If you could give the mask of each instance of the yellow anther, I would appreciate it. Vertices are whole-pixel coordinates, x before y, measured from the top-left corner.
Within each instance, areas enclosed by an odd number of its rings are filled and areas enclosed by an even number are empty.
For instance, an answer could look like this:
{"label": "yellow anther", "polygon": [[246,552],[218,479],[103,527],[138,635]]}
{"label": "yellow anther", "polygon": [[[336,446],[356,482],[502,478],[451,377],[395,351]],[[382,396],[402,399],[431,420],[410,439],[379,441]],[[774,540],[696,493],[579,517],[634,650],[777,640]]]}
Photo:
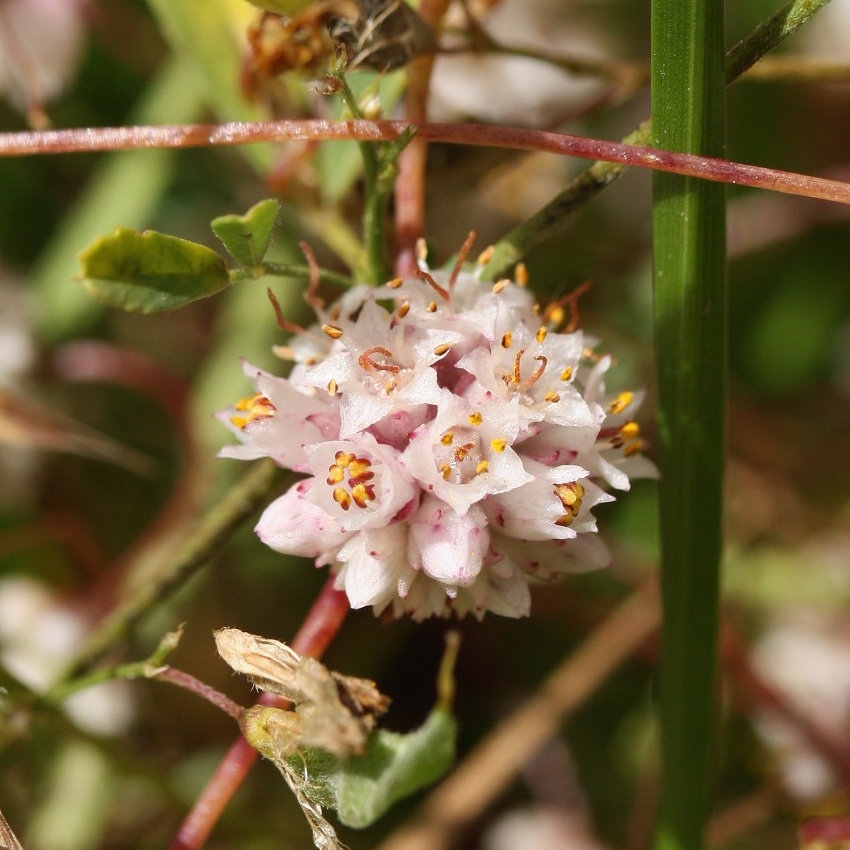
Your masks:
{"label": "yellow anther", "polygon": [[541,344],[545,339],[548,331],[546,327],[542,326],[537,329],[536,336],[537,342]]}
{"label": "yellow anther", "polygon": [[399,318],[404,318],[408,313],[410,309],[410,301],[405,301],[399,306],[397,314]]}
{"label": "yellow anther", "polygon": [[326,324],[321,325],[321,329],[326,335],[335,340],[340,338],[343,334],[343,330],[334,325]]}
{"label": "yellow anther", "polygon": [[546,311],[545,317],[550,324],[554,326],[560,325],[565,320],[565,310],[559,305],[555,305]]}
{"label": "yellow anther", "polygon": [[441,442],[444,446],[448,446],[452,445],[454,436],[452,431],[448,431],[441,437]]}
{"label": "yellow anther", "polygon": [[241,429],[245,427],[248,423],[248,419],[241,417],[233,416],[235,417],[231,417],[231,422],[237,427]]}
{"label": "yellow anther", "polygon": [[335,396],[338,390],[337,382],[332,378],[327,385],[327,391],[330,396]]}
{"label": "yellow anther", "polygon": [[426,241],[421,237],[416,240],[415,248],[416,256],[419,261],[424,263],[427,258],[428,249]]}
{"label": "yellow anther", "polygon": [[391,280],[387,282],[386,286],[390,289],[397,289],[402,286],[403,280],[400,276]]}
{"label": "yellow anther", "polygon": [[560,401],[560,394],[550,391],[545,395],[544,400],[552,403]]}
{"label": "yellow anther", "polygon": [[374,486],[362,483],[358,483],[352,487],[351,495],[356,505],[361,508],[366,508],[369,501],[375,500]]}
{"label": "yellow anther", "polygon": [[475,426],[479,426],[483,420],[483,416],[480,412],[476,412],[469,415],[468,420],[471,425]]}
{"label": "yellow anther", "polygon": [[507,349],[511,347],[512,343],[512,335],[510,331],[507,331],[503,336],[501,340],[501,344],[503,348]]}
{"label": "yellow anther", "polygon": [[451,349],[452,345],[451,343],[445,343],[436,347],[433,352],[436,356],[441,356],[446,353]]}
{"label": "yellow anther", "polygon": [[488,264],[493,255],[495,250],[492,245],[484,249],[481,253],[477,259],[477,263],[482,266]]}
{"label": "yellow anther", "polygon": [[507,288],[512,282],[511,280],[504,278],[506,279],[501,279],[494,284],[491,291],[495,294],[499,294]]}
{"label": "yellow anther", "polygon": [[517,284],[522,287],[528,286],[529,278],[527,267],[524,263],[518,263],[515,269],[514,275]]}
{"label": "yellow anther", "polygon": [[642,453],[644,447],[644,443],[642,439],[637,439],[625,446],[623,453],[625,457],[630,457]]}
{"label": "yellow anther", "polygon": [[503,452],[507,445],[507,440],[503,438],[493,438],[490,444],[492,449],[497,453]]}
{"label": "yellow anther", "polygon": [[476,474],[481,474],[488,471],[488,461],[481,459],[476,466]]}
{"label": "yellow anther", "polygon": [[336,487],[333,492],[333,498],[340,506],[345,511],[349,510],[351,503],[351,498],[346,490],[342,487]]}
{"label": "yellow anther", "polygon": [[426,308],[427,312],[431,313],[436,312],[437,308],[437,305],[435,301],[433,301],[428,304]]}
{"label": "yellow anther", "polygon": [[583,486],[578,482],[570,482],[572,483],[555,484],[554,489],[555,495],[558,497],[565,512],[563,515],[556,520],[556,525],[563,527],[570,526],[580,510],[585,491]]}
{"label": "yellow anther", "polygon": [[451,467],[447,464],[443,462],[438,468],[444,480],[448,480],[451,473]]}
{"label": "yellow anther", "polygon": [[231,417],[232,423],[241,429],[257,419],[270,418],[275,414],[276,409],[269,399],[262,393],[257,393],[252,396],[238,400],[234,406],[236,410],[246,413],[246,416],[237,416]]}
{"label": "yellow anther", "polygon": [[317,358],[313,357],[309,357],[304,360],[304,365],[310,366],[314,365],[318,362]]}
{"label": "yellow anther", "polygon": [[341,466],[335,465],[329,467],[329,473],[326,482],[330,485],[340,484],[345,479],[345,471]]}
{"label": "yellow anther", "polygon": [[573,370],[571,366],[567,366],[563,371],[560,376],[560,381],[570,381],[573,375]]}
{"label": "yellow anther", "polygon": [[387,383],[385,387],[385,392],[387,395],[394,391],[398,387],[397,383],[394,379],[390,379]]}
{"label": "yellow anther", "polygon": [[630,391],[624,391],[618,395],[616,399],[609,404],[609,412],[613,415],[619,414],[627,408],[632,402],[634,397],[634,393]]}
{"label": "yellow anther", "polygon": [[630,420],[620,427],[620,433],[624,439],[629,440],[637,437],[640,432],[640,426],[635,422]]}

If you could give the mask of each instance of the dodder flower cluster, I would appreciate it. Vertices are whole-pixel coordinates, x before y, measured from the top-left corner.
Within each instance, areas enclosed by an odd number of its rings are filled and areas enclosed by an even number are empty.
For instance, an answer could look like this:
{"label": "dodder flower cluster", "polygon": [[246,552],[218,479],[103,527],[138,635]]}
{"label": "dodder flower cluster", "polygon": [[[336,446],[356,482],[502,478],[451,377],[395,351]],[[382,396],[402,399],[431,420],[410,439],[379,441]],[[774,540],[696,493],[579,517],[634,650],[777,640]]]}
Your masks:
{"label": "dodder flower cluster", "polygon": [[591,512],[596,504],[614,499],[601,486],[629,489],[629,476],[654,474],[652,464],[643,457],[633,413],[641,398],[631,391],[606,399],[603,379],[611,358],[592,354],[581,332],[556,332],[565,312],[559,307],[540,313],[522,279],[486,285],[476,273],[460,270],[430,272],[422,261],[419,277],[392,281],[381,288],[355,287],[328,309],[311,296],[320,324],[297,334],[282,354],[296,362],[287,380],[245,365],[258,393],[221,414],[243,443],[223,449],[222,456],[250,459],[266,456],[306,477],[268,507],[255,530],[276,551],[314,558],[317,565],[336,564],[337,585],[345,590],[353,607],[372,606],[421,619],[433,615],[493,612],[514,617],[529,613],[528,579],[547,581],[560,574],[602,567],[609,560]]}

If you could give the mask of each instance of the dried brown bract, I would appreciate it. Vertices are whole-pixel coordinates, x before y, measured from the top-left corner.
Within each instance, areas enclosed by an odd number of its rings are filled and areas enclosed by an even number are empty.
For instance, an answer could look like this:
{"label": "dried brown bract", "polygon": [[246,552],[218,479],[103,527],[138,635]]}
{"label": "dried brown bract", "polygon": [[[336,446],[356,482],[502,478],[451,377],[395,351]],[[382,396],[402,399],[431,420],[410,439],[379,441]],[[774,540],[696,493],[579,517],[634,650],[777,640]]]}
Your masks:
{"label": "dried brown bract", "polygon": [[254,732],[262,731],[261,738],[273,741],[276,759],[306,748],[318,748],[342,757],[362,751],[378,717],[388,709],[389,699],[378,691],[373,682],[332,672],[319,662],[307,656],[301,656],[284,643],[259,637],[236,629],[221,629],[214,634],[219,654],[233,669],[249,678],[257,687],[283,697],[295,704],[293,712],[259,707],[248,710],[243,721],[243,730],[248,738],[258,738],[247,727],[252,727]]}

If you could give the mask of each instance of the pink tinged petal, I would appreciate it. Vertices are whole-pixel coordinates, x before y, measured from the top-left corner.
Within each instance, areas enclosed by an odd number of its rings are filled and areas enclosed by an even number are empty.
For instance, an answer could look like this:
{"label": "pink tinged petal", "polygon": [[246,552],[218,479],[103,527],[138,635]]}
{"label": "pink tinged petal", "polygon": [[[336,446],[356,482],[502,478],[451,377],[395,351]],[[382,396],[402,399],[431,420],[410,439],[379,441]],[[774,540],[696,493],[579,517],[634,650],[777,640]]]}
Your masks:
{"label": "pink tinged petal", "polygon": [[345,590],[352,608],[357,609],[371,605],[383,608],[396,597],[399,585],[412,571],[406,558],[408,528],[405,524],[397,523],[387,527],[352,535],[336,556],[342,565],[337,574],[336,587]]}
{"label": "pink tinged petal", "polygon": [[303,497],[311,482],[307,479],[296,484],[267,507],[254,530],[262,541],[271,548],[284,554],[320,558],[326,553],[342,544],[347,535],[340,530],[333,518]]}
{"label": "pink tinged petal", "polygon": [[526,616],[530,613],[531,598],[526,576],[518,565],[509,559],[504,558],[496,564],[484,568],[473,585],[460,590],[453,606],[459,617],[471,612],[480,621],[488,611],[497,615],[515,618]]}
{"label": "pink tinged petal", "polygon": [[529,578],[541,581],[550,581],[564,574],[584,573],[609,566],[611,559],[610,553],[601,538],[595,534],[583,534],[568,540],[538,541],[524,541],[493,534],[493,547],[498,551],[503,553],[523,570]]}
{"label": "pink tinged petal", "polygon": [[423,503],[410,525],[409,553],[411,565],[415,568],[421,568],[428,576],[449,587],[467,585],[473,581],[480,571],[489,543],[486,518],[481,510],[476,508],[461,516],[437,500],[430,498]]}

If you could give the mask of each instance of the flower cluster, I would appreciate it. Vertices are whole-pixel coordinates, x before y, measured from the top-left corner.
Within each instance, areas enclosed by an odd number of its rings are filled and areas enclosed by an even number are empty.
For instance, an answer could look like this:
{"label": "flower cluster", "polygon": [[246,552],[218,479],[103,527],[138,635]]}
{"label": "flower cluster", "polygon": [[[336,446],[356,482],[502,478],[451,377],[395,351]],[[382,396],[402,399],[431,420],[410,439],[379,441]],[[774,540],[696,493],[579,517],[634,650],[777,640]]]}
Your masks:
{"label": "flower cluster", "polygon": [[581,331],[558,332],[566,314],[562,304],[540,311],[519,268],[515,280],[486,284],[475,270],[430,271],[422,259],[417,277],[394,280],[379,288],[357,286],[328,308],[311,296],[319,324],[297,333],[282,354],[295,363],[287,380],[245,365],[258,392],[220,415],[243,442],[222,450],[222,456],[249,459],[266,456],[305,477],[267,508],[255,531],[276,551],[313,558],[318,566],[332,564],[353,608],[372,606],[421,619],[433,615],[493,612],[515,618],[529,613],[529,582],[606,565],[609,555],[596,534],[593,506],[614,498],[601,488],[629,489],[629,476],[654,474],[654,466],[643,457],[634,415],[641,394],[628,391],[607,399],[603,379],[612,359],[594,354]]}

